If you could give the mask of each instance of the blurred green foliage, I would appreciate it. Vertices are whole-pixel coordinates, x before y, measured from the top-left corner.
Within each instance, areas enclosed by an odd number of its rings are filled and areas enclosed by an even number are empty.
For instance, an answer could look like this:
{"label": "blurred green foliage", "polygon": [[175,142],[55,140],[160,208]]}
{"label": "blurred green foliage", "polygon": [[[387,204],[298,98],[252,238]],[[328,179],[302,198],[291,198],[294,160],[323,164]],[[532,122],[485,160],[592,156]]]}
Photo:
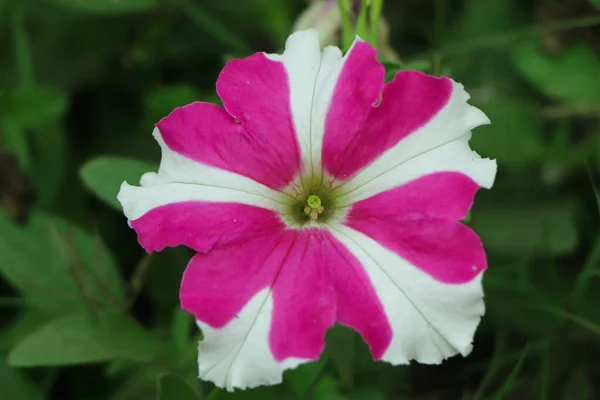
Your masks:
{"label": "blurred green foliage", "polygon": [[[326,399],[595,399],[600,397],[600,237],[598,214],[600,158],[600,2],[596,0],[386,0],[382,12],[390,27],[389,42],[402,60],[384,60],[389,81],[400,68],[450,76],[466,85],[474,104],[486,111],[493,124],[473,131],[472,146],[482,155],[498,159],[499,171],[494,190],[480,193],[467,222],[480,234],[488,252],[489,269],[484,278],[487,311],[476,337],[474,353],[466,359],[454,358],[439,366],[416,365],[396,367],[373,362],[359,335],[338,326],[327,334],[327,349],[320,361],[285,373],[283,385],[230,394],[196,379],[196,353],[199,334],[190,316],[177,308],[179,280],[191,252],[182,248],[144,256],[115,199],[121,181],[136,182],[143,172],[156,170],[160,151],[151,137],[152,125],[176,107],[199,99],[219,103],[213,85],[226,60],[259,51],[280,51],[297,17],[308,4],[301,0],[0,0],[0,353],[0,398],[9,400],[70,399]],[[359,27],[375,43],[365,15],[359,17]],[[349,42],[348,30],[338,40]]]}

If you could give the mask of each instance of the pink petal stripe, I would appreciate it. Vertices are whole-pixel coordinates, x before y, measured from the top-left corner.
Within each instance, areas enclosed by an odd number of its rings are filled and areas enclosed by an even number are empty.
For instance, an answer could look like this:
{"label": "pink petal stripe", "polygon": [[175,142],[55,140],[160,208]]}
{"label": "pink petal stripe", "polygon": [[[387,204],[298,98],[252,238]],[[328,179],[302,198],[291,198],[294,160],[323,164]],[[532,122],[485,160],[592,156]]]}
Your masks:
{"label": "pink petal stripe", "polygon": [[344,172],[344,166],[348,161],[354,165],[354,160],[345,160],[347,149],[353,138],[357,136],[364,125],[375,104],[379,101],[384,85],[385,70],[377,58],[377,51],[372,46],[365,42],[357,40],[347,54],[335,87],[330,107],[326,117],[322,153],[323,166],[329,174],[336,177]]}
{"label": "pink petal stripe", "polygon": [[466,283],[473,279],[483,270],[487,269],[485,253],[480,239],[470,228],[457,221],[436,217],[407,218],[386,216],[379,218],[361,218],[351,212],[346,220],[345,225],[364,234],[431,276],[439,282],[454,284]]}
{"label": "pink petal stripe", "polygon": [[348,326],[359,332],[369,347],[374,359],[381,359],[391,342],[393,333],[389,322],[377,293],[370,281],[369,277],[364,268],[354,255],[330,233],[325,233],[323,237],[323,244],[332,282],[336,292],[337,312],[337,321],[341,324]]}
{"label": "pink petal stripe", "polygon": [[291,107],[290,88],[288,76],[283,63],[270,60],[262,53],[258,53],[244,59],[236,59],[229,61],[220,74],[216,84],[216,88],[225,108],[230,114],[238,119],[247,132],[248,136],[255,144],[255,158],[266,160],[271,168],[271,173],[280,176],[281,182],[277,181],[275,177],[270,178],[271,184],[264,183],[271,187],[280,189],[286,186],[301,169],[301,157]]}
{"label": "pink petal stripe", "polygon": [[147,252],[160,251],[166,247],[172,247],[183,245],[200,252],[207,252],[216,244],[238,244],[274,231],[282,230],[284,226],[280,218],[275,212],[261,208],[235,203],[189,202],[181,202],[164,205],[151,210],[141,217],[131,222],[131,226],[137,233],[140,244]]}
{"label": "pink petal stripe", "polygon": [[298,145],[290,105],[290,92],[287,75],[282,63],[269,60],[260,52],[247,58],[230,61],[222,71],[217,82],[217,91],[221,98],[226,109],[210,103],[197,102],[176,109],[168,116],[162,119],[157,125],[165,142],[170,149],[198,162],[246,176],[274,189],[281,189],[287,186],[299,172],[301,165]]}
{"label": "pink petal stripe", "polygon": [[480,240],[476,234],[467,227],[456,221],[466,215],[472,204],[475,193],[481,187],[468,176],[455,172],[441,172],[422,177],[403,185],[356,203],[346,217],[346,225],[370,237],[441,282],[450,283],[463,283],[469,281],[486,268],[486,257]]}
{"label": "pink petal stripe", "polygon": [[215,328],[222,328],[234,318],[255,294],[264,288],[269,287],[284,263],[288,252],[295,238],[293,235],[286,235],[281,231],[255,238],[240,243],[234,246],[219,246],[207,253],[198,253],[192,258],[184,274],[180,291],[181,307],[195,315],[196,319],[202,321]]}
{"label": "pink petal stripe", "polygon": [[[432,77],[416,71],[403,71],[398,73],[393,81],[385,85],[380,104],[374,108],[365,101],[352,101],[359,97],[355,94],[347,95],[346,81],[339,81],[334,93],[334,98],[327,119],[328,123],[325,133],[323,151],[323,163],[326,170],[330,175],[340,180],[347,180],[396,144],[432,119],[448,102],[452,93],[453,85],[451,79]],[[369,81],[372,88],[376,85],[376,81],[383,79],[375,69],[371,69],[369,75],[355,75],[353,79]],[[348,128],[348,115],[367,115],[366,119],[360,118],[358,125]],[[345,127],[348,132],[342,132]]]}
{"label": "pink petal stripe", "polygon": [[440,172],[427,175],[390,190],[383,192],[354,204],[348,219],[366,219],[373,218],[377,220],[388,218],[415,219],[431,217],[438,217],[456,220],[464,218],[473,204],[475,194],[480,186],[467,175],[456,172]]}
{"label": "pink petal stripe", "polygon": [[182,308],[194,314],[197,319],[215,328],[222,328],[235,318],[252,297],[265,288],[270,287],[274,305],[270,329],[269,342],[273,356],[278,361],[293,357],[305,359],[317,359],[324,348],[325,331],[337,321],[357,330],[368,343],[375,358],[380,359],[391,342],[392,331],[377,294],[361,264],[344,246],[327,231],[314,228],[306,230],[279,230],[232,245],[218,246],[208,253],[198,253],[190,262],[183,278],[180,294]]}
{"label": "pink petal stripe", "polygon": [[270,337],[270,345],[276,360],[281,361],[286,358],[291,357],[314,360],[318,359],[325,346],[324,338],[326,330],[334,324],[336,311],[336,301],[335,296],[323,255],[327,249],[323,248],[323,233],[317,229],[297,231],[295,241],[289,251],[283,267],[273,288],[274,309]]}
{"label": "pink petal stripe", "polygon": [[279,361],[292,357],[317,360],[324,347],[324,333],[335,321],[335,298],[326,269],[323,264],[319,234],[315,229],[307,230],[281,230],[231,246],[220,246],[205,254],[197,254],[190,262],[183,278],[180,294],[182,308],[194,314],[197,319],[219,329],[233,319],[256,293],[267,287],[271,286],[274,305],[269,341],[274,358]]}

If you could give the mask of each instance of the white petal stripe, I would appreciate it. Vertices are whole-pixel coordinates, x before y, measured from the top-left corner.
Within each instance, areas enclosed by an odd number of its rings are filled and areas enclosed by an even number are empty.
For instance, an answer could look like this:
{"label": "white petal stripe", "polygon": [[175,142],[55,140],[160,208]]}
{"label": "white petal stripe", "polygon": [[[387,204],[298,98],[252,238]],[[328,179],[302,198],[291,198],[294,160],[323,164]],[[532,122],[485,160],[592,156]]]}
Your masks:
{"label": "white petal stripe", "polygon": [[164,142],[157,127],[154,132],[154,136],[161,148],[162,154],[161,162],[158,173],[151,172],[143,175],[140,182],[141,187],[132,186],[125,181],[122,185],[118,197],[123,207],[125,214],[129,220],[136,220],[152,209],[167,204],[186,201],[230,202],[245,204],[278,211],[292,200],[288,195],[274,190],[253,180],[238,174],[201,164],[172,151]]}
{"label": "white petal stripe", "polygon": [[482,159],[467,146],[471,130],[478,126],[491,123],[482,111],[466,103],[469,97],[461,84],[453,82],[453,89],[449,102],[429,122],[400,141],[348,181],[341,183],[333,183],[338,196],[347,196],[350,203],[358,201],[390,189],[408,181],[435,172],[452,171],[465,173],[482,186],[488,188],[492,186],[496,170],[495,161]]}
{"label": "white petal stripe", "polygon": [[[390,158],[385,155],[374,163],[379,164],[364,170],[346,184],[339,187],[336,190],[340,206],[346,206],[422,177],[433,173],[450,171],[463,173],[468,176],[481,186],[487,188],[492,187],[497,169],[496,161],[482,158],[470,149],[467,141],[470,135],[463,138],[447,143],[399,164],[390,162]],[[386,170],[386,163],[391,166]]]}
{"label": "white petal stripe", "polygon": [[327,47],[321,53],[319,43],[318,32],[313,29],[299,31],[291,35],[288,40],[283,55],[273,54],[266,55],[269,59],[283,63],[287,71],[290,88],[291,106],[296,132],[300,146],[302,160],[310,176],[321,172],[322,147],[325,130],[325,122],[333,96],[337,81],[345,61],[352,50],[354,44],[343,58],[340,48],[331,46]]}
{"label": "white petal stripe", "polygon": [[382,303],[393,333],[392,340],[382,359],[395,365],[408,363],[411,359],[421,363],[436,364],[449,357],[459,353],[465,356],[471,352],[473,335],[484,311],[483,294],[481,284],[482,273],[470,282],[463,284],[445,284],[436,280],[368,237],[348,227],[338,225],[330,227],[332,234],[350,250],[363,265]]}
{"label": "white petal stripe", "polygon": [[242,389],[255,387],[261,385],[271,385],[281,383],[283,371],[310,361],[296,358],[289,358],[280,363],[273,358],[269,345],[269,334],[273,309],[273,300],[270,294],[270,289],[264,289],[253,297],[245,306],[236,318],[223,328],[215,329],[199,321],[197,323],[204,335],[204,339],[199,345],[198,361],[200,378],[211,381],[216,385],[230,391],[237,387]]}

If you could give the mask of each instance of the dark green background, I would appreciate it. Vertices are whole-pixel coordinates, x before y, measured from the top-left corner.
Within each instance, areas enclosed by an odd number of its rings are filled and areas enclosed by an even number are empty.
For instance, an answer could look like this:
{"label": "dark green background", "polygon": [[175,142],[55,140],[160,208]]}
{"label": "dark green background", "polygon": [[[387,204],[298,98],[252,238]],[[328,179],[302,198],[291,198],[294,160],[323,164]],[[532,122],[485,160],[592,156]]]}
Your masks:
{"label": "dark green background", "polygon": [[497,158],[499,170],[494,190],[479,193],[468,222],[482,237],[490,260],[484,281],[487,311],[475,338],[475,349],[469,358],[456,357],[439,366],[416,365],[397,367],[372,362],[364,343],[350,331],[338,328],[329,332],[327,350],[320,361],[285,373],[283,385],[230,395],[196,379],[196,345],[199,335],[188,315],[178,310],[178,284],[190,253],[185,249],[170,249],[150,257],[144,255],[114,198],[123,179],[133,182],[159,162],[159,150],[151,136],[152,124],[178,106],[196,100],[217,101],[214,90],[215,79],[226,60],[260,51],[279,52],[305,4],[299,0],[0,0],[0,354],[0,398],[9,400],[70,399],[318,399],[600,399],[600,231],[594,183],[598,180],[600,147],[600,2],[596,0],[386,0],[384,15],[390,26],[390,42],[404,64],[387,64],[390,77],[397,69],[417,67],[430,73],[448,75],[464,84],[474,103],[486,112],[494,124],[475,130],[471,146],[484,156]]}

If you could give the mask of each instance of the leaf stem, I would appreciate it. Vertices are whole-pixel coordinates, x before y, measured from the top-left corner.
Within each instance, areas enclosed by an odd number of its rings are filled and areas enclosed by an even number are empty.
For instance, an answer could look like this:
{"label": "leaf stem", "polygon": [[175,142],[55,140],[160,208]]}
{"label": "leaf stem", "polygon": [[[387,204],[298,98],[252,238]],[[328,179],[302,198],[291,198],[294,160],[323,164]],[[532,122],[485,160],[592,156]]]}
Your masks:
{"label": "leaf stem", "polygon": [[197,4],[189,0],[177,0],[177,2],[184,13],[194,22],[217,40],[230,47],[239,54],[249,54],[253,51],[251,46],[249,45],[232,31],[223,23],[214,17],[210,15],[201,7]]}
{"label": "leaf stem", "polygon": [[14,5],[11,23],[11,28],[17,71],[19,85],[21,90],[31,90],[35,85],[33,65],[25,24],[25,0],[18,0]]}

